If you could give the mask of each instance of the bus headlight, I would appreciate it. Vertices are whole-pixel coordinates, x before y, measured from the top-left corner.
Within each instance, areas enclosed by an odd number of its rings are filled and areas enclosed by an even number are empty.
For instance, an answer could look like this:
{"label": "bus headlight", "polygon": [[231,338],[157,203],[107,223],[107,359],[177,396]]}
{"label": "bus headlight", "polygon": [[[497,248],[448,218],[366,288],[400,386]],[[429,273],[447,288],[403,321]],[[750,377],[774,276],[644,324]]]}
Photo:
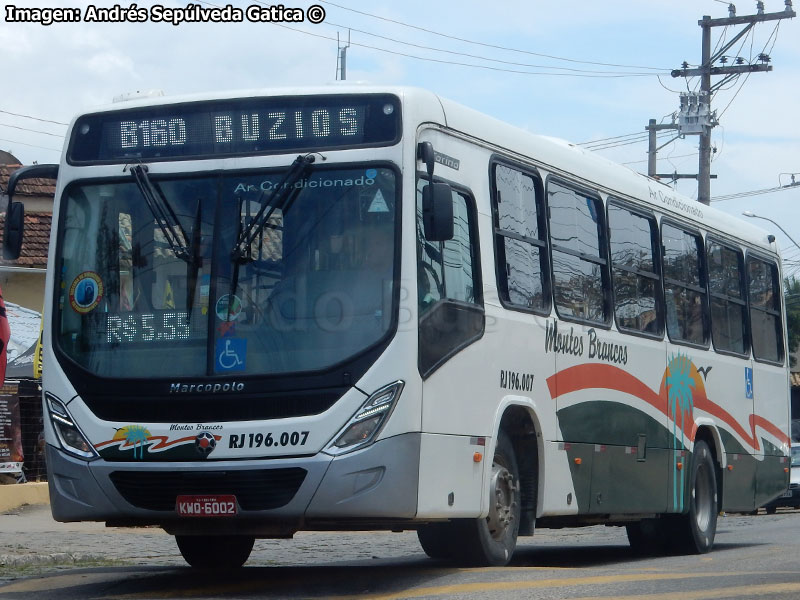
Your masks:
{"label": "bus headlight", "polygon": [[50,420],[62,447],[68,453],[81,458],[88,459],[93,459],[99,456],[74,422],[65,405],[58,399],[50,393],[46,393],[45,396]]}
{"label": "bus headlight", "polygon": [[372,442],[388,419],[404,387],[404,381],[398,381],[381,388],[371,395],[344,427],[335,437],[333,442],[327,449],[328,454],[339,454],[352,451],[367,445]]}

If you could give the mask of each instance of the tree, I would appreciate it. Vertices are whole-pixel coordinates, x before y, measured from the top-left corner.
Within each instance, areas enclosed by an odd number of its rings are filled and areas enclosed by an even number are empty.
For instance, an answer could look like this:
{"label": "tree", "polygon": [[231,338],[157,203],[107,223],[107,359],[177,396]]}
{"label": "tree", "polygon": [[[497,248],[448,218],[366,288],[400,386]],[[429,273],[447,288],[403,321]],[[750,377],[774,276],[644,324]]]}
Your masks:
{"label": "tree", "polygon": [[786,318],[788,333],[788,350],[790,357],[790,364],[792,367],[796,366],[796,359],[794,354],[800,344],[800,281],[793,276],[790,278],[786,278],[784,282],[786,301]]}

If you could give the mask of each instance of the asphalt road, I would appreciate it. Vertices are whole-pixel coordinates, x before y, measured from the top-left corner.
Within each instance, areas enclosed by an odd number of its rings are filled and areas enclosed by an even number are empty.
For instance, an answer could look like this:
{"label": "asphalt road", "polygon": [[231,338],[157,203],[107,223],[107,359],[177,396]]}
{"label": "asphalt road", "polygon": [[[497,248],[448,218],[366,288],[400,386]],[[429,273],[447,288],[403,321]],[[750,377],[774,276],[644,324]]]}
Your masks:
{"label": "asphalt road", "polygon": [[504,568],[460,569],[425,558],[413,533],[298,533],[293,540],[259,540],[245,568],[235,572],[198,572],[185,566],[171,537],[157,529],[106,529],[101,523],[59,524],[51,521],[48,506],[36,506],[0,516],[0,596],[43,599],[102,598],[317,598],[390,599],[413,598],[581,599],[692,600],[740,598],[800,599],[800,511],[754,516],[730,515],[720,519],[715,550],[706,556],[639,557],[630,551],[623,529],[600,526],[573,530],[538,530],[533,538],[523,538],[511,566]]}

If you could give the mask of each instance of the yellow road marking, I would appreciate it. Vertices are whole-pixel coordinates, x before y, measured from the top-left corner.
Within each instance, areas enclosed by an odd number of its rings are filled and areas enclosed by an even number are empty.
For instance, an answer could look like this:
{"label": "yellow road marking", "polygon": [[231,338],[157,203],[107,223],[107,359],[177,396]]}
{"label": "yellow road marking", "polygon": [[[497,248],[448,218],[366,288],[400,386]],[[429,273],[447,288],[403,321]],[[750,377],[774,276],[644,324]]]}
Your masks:
{"label": "yellow road marking", "polygon": [[[537,581],[523,580],[515,581],[479,582],[414,588],[396,592],[377,594],[372,590],[357,594],[328,597],[332,600],[400,600],[424,597],[481,594],[574,586],[595,586],[627,583],[719,578],[766,574],[762,572],[732,572],[707,573],[643,573],[633,574],[550,578]],[[123,573],[118,572],[67,574],[15,582],[0,589],[0,596],[8,593],[31,592],[92,585],[113,581],[123,584],[147,578],[150,573],[140,571]],[[257,591],[266,594],[275,594],[280,589],[285,591],[301,583],[297,578],[274,580],[267,576],[247,577],[242,580],[177,588],[161,590],[164,598]],[[682,600],[713,600],[733,598],[753,598],[770,594],[791,593],[800,598],[800,582],[737,586],[712,589],[682,591],[677,594]],[[675,600],[676,591],[666,593],[602,596],[582,597],[574,600]],[[107,596],[115,599],[152,597],[152,591],[141,593],[124,593]],[[380,576],[377,569],[368,580],[385,583],[387,579]],[[505,568],[503,571],[511,575],[528,569]],[[770,575],[798,575],[798,572],[775,572]],[[330,583],[337,586],[341,585],[341,577],[334,577]],[[324,576],[316,584],[325,585]],[[308,583],[308,579],[302,578],[303,583]]]}
{"label": "yellow road marking", "polygon": [[628,596],[617,595],[604,597],[594,596],[572,599],[575,600],[674,600],[677,596],[682,600],[706,600],[744,598],[751,598],[779,593],[800,592],[800,583],[778,583],[774,584],[755,585],[720,588],[708,590],[685,591]]}
{"label": "yellow road marking", "polygon": [[[417,588],[398,592],[377,595],[373,593],[331,597],[331,600],[358,600],[367,597],[371,600],[399,600],[431,596],[447,596],[461,594],[472,594],[507,591],[518,591],[530,589],[553,588],[569,586],[590,586],[620,583],[669,580],[673,581],[679,579],[683,580],[705,578],[714,578],[746,575],[745,573],[729,572],[727,573],[705,573],[683,574],[670,573],[652,574],[596,576],[525,581],[482,582]],[[692,596],[688,593],[680,592],[680,600],[688,600],[706,598],[724,598],[725,594],[718,596]],[[676,596],[675,591],[668,594],[652,596],[652,600],[673,600]],[[631,600],[639,598],[651,600],[651,596],[630,596]],[[795,589],[800,590],[800,583],[795,584],[776,584],[794,586],[790,591]],[[619,594],[602,599],[605,600],[619,600]],[[594,600],[601,600],[596,597],[590,597]],[[714,593],[710,590],[702,593]],[[760,588],[760,586],[750,586],[754,588]],[[510,569],[511,574],[515,571]]]}

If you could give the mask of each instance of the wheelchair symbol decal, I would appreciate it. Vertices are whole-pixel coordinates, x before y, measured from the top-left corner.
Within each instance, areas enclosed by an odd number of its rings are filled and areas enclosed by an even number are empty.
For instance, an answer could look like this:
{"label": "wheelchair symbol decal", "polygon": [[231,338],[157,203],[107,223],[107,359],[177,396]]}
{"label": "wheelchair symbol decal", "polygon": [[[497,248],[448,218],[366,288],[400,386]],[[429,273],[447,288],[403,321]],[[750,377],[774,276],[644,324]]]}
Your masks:
{"label": "wheelchair symbol decal", "polygon": [[749,367],[745,367],[745,394],[747,399],[753,399],[754,395],[753,384],[753,370]]}
{"label": "wheelchair symbol decal", "polygon": [[217,341],[215,353],[217,370],[230,371],[243,371],[246,367],[246,350],[247,340],[238,338],[225,338]]}

